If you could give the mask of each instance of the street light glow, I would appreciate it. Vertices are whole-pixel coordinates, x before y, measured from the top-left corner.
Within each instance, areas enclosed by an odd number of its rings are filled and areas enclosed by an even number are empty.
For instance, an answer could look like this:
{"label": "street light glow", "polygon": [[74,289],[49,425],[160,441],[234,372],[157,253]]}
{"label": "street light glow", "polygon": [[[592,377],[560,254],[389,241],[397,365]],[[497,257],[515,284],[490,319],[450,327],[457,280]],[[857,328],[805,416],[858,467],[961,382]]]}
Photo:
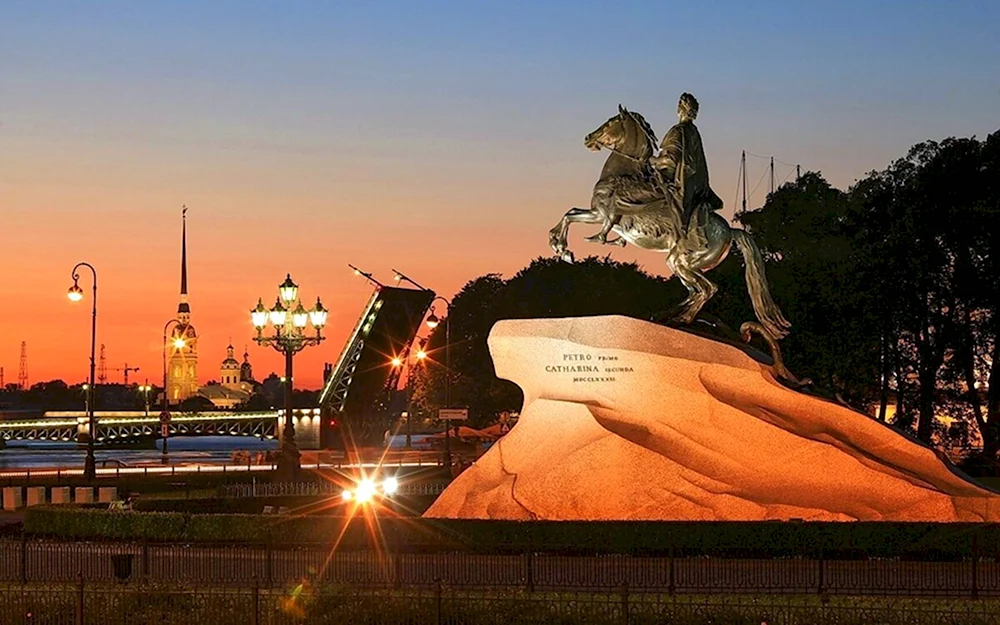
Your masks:
{"label": "street light glow", "polygon": [[173,342],[173,346],[177,349],[181,349],[185,347],[186,343],[184,339],[180,337],[176,337]]}
{"label": "street light glow", "polygon": [[313,326],[319,330],[325,325],[327,318],[328,312],[322,305],[319,297],[317,297],[316,305],[309,313],[310,320]]}
{"label": "street light glow", "polygon": [[297,299],[297,290],[298,286],[292,281],[288,273],[285,280],[279,286],[279,291],[281,299],[289,305]]}
{"label": "street light glow", "polygon": [[298,305],[292,313],[292,320],[295,327],[299,329],[305,328],[308,322],[309,315],[300,302],[299,301]]}
{"label": "street light glow", "polygon": [[440,321],[438,317],[434,314],[434,308],[432,307],[429,315],[426,320],[426,324],[429,328],[433,329],[438,326]]}
{"label": "street light glow", "polygon": [[276,302],[270,311],[270,322],[277,328],[282,326],[285,324],[286,316],[286,310],[284,306],[282,306],[280,299],[276,299]]}
{"label": "street light glow", "polygon": [[251,318],[253,326],[259,330],[261,330],[266,326],[268,318],[268,311],[264,306],[260,297],[257,306],[253,309],[251,309]]}
{"label": "street light glow", "polygon": [[391,361],[392,366],[395,367],[400,367],[402,364],[402,359],[398,357],[393,357]]}
{"label": "street light glow", "polygon": [[366,502],[371,500],[376,491],[375,483],[371,479],[367,479],[362,480],[357,489],[356,494],[357,500],[360,502]]}
{"label": "street light glow", "polygon": [[391,495],[397,492],[398,488],[398,483],[397,479],[393,477],[388,477],[383,482],[383,491],[387,494]]}
{"label": "street light glow", "polygon": [[84,296],[83,291],[75,281],[74,284],[68,289],[67,295],[70,300],[74,302],[78,302],[82,300]]}

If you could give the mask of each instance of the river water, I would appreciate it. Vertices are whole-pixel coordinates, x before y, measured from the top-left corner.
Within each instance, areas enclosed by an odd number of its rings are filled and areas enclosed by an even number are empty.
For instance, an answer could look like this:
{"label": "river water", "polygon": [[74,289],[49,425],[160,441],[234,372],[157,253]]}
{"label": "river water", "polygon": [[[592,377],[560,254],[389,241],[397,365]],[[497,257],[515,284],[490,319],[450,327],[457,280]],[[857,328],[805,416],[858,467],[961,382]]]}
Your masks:
{"label": "river water", "polygon": [[[279,449],[278,440],[249,437],[215,436],[183,437],[170,437],[168,448],[168,463],[174,465],[206,465],[231,463],[234,451],[260,452]],[[79,468],[83,466],[87,450],[73,442],[33,441],[10,441],[0,452],[0,471],[66,468]],[[99,445],[94,449],[98,468],[105,467],[112,468],[121,464],[129,466],[162,466],[162,439],[156,439],[156,449],[103,448]],[[405,435],[395,435],[388,441],[390,449],[402,449],[405,445]],[[411,437],[414,447],[421,448],[425,446],[427,436],[415,434]]]}
{"label": "river water", "polygon": [[[233,453],[239,449],[253,452],[278,449],[277,440],[263,440],[251,437],[206,436],[202,437],[176,437],[169,439],[168,450],[169,463],[178,465],[197,464],[223,464],[231,461]],[[0,452],[0,470],[20,470],[50,468],[77,468],[83,465],[87,450],[72,442],[30,441],[10,441]],[[162,466],[162,440],[156,440],[156,449],[95,448],[95,456],[98,467],[106,466],[113,467],[121,463],[131,466],[154,465]]]}

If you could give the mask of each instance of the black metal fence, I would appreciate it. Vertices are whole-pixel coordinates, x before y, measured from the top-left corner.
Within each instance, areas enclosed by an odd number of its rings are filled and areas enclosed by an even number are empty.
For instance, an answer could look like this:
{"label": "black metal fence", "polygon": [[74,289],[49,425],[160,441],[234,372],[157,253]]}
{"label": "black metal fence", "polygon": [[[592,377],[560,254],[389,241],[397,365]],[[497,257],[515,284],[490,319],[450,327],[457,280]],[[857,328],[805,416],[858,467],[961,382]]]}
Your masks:
{"label": "black metal fence", "polygon": [[940,597],[1000,597],[1000,563],[982,558],[942,562],[880,559],[863,560],[711,558],[702,557],[576,556],[531,553],[502,555],[460,553],[398,553],[338,550],[329,544],[282,548],[265,545],[190,545],[143,543],[72,543],[25,539],[0,541],[0,582],[73,582],[80,574],[86,582],[125,580],[147,582],[276,587],[295,582],[374,589],[430,588],[440,579],[453,588],[472,589],[510,588],[531,592],[587,591],[607,593],[625,585],[634,593],[705,594],[803,594]]}
{"label": "black metal fence", "polygon": [[364,623],[375,625],[471,624],[542,624],[641,625],[657,623],[692,625],[715,623],[766,625],[880,624],[917,625],[929,624],[1000,625],[1000,602],[993,600],[941,600],[918,601],[890,598],[791,596],[697,596],[634,594],[624,586],[611,593],[528,593],[521,591],[468,591],[438,583],[428,589],[381,590],[292,587],[285,589],[244,588],[234,589],[195,589],[137,584],[88,584],[80,581],[60,586],[0,586],[0,625],[46,624],[57,625],[119,625],[211,623],[215,625],[276,625]]}
{"label": "black metal fence", "polygon": [[[222,485],[217,488],[217,492],[220,497],[231,498],[294,496],[328,496],[333,497],[340,496],[344,490],[342,485],[324,481],[322,482],[278,482],[272,483],[266,482],[246,484],[232,484]],[[398,485],[397,495],[409,496],[422,495],[439,495],[448,487],[448,482],[427,482],[425,483],[403,483]]]}

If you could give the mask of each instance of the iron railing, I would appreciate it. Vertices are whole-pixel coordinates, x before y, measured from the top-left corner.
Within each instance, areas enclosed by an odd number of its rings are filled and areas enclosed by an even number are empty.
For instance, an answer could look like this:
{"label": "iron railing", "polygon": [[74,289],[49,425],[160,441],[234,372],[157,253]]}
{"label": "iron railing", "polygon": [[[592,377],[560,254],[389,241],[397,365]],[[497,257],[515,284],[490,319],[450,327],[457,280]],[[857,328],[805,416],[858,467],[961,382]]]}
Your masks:
{"label": "iron railing", "polygon": [[147,582],[277,587],[296,582],[375,589],[429,588],[442,579],[452,588],[471,589],[501,588],[551,592],[573,591],[608,592],[625,585],[634,593],[703,594],[793,594],[934,597],[1000,597],[1000,563],[992,559],[972,558],[961,561],[914,561],[895,559],[848,560],[813,558],[780,558],[770,559],[687,557],[647,557],[630,555],[576,556],[535,553],[489,555],[458,552],[414,553],[379,551],[347,551],[335,548],[330,544],[292,547],[242,544],[188,545],[153,543],[84,543],[28,539],[0,541],[0,582],[71,582],[80,575],[88,582],[127,580]]}
{"label": "iron railing", "polygon": [[[340,496],[343,490],[343,486],[330,482],[314,482],[270,483],[266,482],[247,484],[232,484],[219,486],[217,490],[220,497],[228,498],[266,497],[289,496]],[[448,482],[428,482],[426,483],[399,483],[396,494],[409,496],[422,495],[439,495],[447,488]]]}

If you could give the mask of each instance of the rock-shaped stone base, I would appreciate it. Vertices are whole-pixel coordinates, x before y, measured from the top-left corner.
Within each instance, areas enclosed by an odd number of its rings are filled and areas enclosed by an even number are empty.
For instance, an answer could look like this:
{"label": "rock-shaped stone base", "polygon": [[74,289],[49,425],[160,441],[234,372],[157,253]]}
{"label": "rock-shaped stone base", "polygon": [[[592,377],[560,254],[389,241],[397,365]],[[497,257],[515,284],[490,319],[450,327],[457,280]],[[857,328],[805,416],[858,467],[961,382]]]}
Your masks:
{"label": "rock-shaped stone base", "polygon": [[788,389],[777,381],[772,370],[737,347],[670,328],[625,317],[602,317],[500,321],[488,339],[498,377],[516,382],[525,393],[524,407],[517,426],[452,483],[424,515],[428,517],[527,520],[672,520],[951,521],[1000,521],[1000,494],[972,482],[928,447],[867,416],[834,403]]}

